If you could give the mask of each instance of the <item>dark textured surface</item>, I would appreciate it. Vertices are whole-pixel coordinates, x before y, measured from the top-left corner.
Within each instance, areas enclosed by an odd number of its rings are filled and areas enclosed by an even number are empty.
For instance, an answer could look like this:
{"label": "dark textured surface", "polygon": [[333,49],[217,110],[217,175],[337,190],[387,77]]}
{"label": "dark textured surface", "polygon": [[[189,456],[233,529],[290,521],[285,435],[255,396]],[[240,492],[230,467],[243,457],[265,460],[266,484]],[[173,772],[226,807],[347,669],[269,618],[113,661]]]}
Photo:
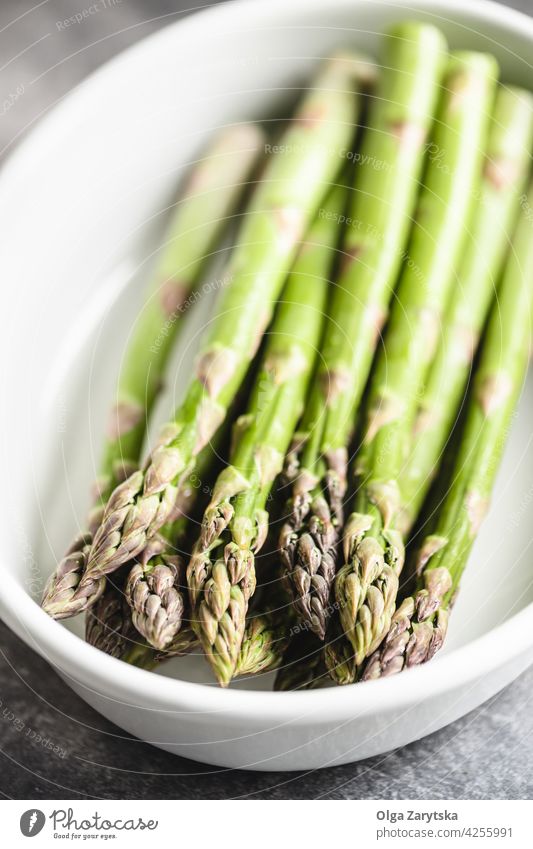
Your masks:
{"label": "dark textured surface", "polygon": [[[356,764],[306,773],[256,773],[222,770],[172,756],[133,739],[96,713],[72,693],[46,663],[28,649],[4,627],[0,626],[2,653],[0,661],[1,702],[0,711],[0,789],[4,796],[18,798],[185,798],[366,799],[533,798],[533,713],[532,708],[533,669],[487,704],[442,731],[398,751]],[[62,750],[45,749],[37,734]]]}
{"label": "dark textured surface", "polygon": [[[126,735],[96,713],[69,690],[47,664],[0,624],[0,793],[7,798],[245,798],[381,798],[404,799],[429,798],[533,798],[533,669],[484,706],[444,730],[399,751],[358,764],[309,773],[245,773],[209,768],[163,753]],[[23,0],[2,0],[0,7],[0,49],[3,63],[0,87],[0,153],[9,150],[38,116],[88,73],[124,47],[174,19],[187,10],[210,4],[191,0],[100,0],[100,10],[81,22],[63,29],[57,23],[92,5],[88,0],[50,0],[36,4]],[[515,0],[511,5],[533,13],[533,0]]]}

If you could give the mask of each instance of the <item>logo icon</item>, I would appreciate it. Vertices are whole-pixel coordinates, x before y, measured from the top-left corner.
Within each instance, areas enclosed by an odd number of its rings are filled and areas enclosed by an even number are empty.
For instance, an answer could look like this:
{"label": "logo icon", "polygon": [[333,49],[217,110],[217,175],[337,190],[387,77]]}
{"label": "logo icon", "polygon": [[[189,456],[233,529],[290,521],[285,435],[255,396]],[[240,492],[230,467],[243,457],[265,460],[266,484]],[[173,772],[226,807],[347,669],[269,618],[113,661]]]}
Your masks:
{"label": "logo icon", "polygon": [[40,833],[45,824],[46,818],[44,813],[38,809],[30,809],[23,813],[20,819],[20,829],[23,835],[27,837],[32,837]]}

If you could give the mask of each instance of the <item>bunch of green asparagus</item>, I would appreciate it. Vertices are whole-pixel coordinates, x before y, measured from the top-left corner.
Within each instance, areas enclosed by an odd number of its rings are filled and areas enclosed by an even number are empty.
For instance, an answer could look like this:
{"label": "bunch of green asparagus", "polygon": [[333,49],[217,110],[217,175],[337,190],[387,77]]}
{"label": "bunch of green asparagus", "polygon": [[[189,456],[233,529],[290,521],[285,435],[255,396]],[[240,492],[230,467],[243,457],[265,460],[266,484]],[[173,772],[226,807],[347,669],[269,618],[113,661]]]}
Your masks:
{"label": "bunch of green asparagus", "polygon": [[[533,127],[533,95],[499,82],[497,61],[489,54],[449,50],[442,33],[430,24],[406,21],[385,34],[378,62],[344,49],[323,61],[272,145],[257,126],[239,125],[221,132],[194,167],[170,217],[121,367],[93,502],[85,525],[49,578],[41,606],[58,620],[86,612],[86,641],[115,658],[147,670],[192,651],[204,656],[222,687],[238,677],[276,671],[274,689],[286,690],[375,679],[430,660],[444,642],[452,604],[488,506],[510,423],[527,370],[533,309],[533,188],[529,188]],[[223,280],[192,375],[177,375],[184,397],[152,444],[147,447],[150,417],[190,303],[220,254],[228,255]]]}

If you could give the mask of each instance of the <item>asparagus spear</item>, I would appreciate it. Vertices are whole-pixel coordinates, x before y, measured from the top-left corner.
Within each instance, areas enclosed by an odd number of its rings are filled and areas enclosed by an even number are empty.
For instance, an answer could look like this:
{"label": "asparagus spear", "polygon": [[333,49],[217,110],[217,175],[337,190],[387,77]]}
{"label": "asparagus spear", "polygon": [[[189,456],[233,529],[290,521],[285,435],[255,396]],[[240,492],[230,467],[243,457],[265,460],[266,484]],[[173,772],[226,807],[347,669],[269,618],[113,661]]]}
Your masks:
{"label": "asparagus spear", "polygon": [[251,617],[247,623],[244,636],[235,669],[234,677],[255,675],[276,669],[282,661],[289,641],[289,634],[287,630],[287,620],[283,610],[273,609]]}
{"label": "asparagus spear", "polygon": [[[252,675],[277,669],[282,663],[291,639],[300,629],[295,619],[293,606],[287,593],[277,562],[275,568],[263,590],[266,600],[259,609],[253,612],[247,617],[245,633],[235,670],[235,676]],[[269,514],[271,522],[275,522],[272,509]],[[264,578],[265,567],[263,566],[262,573]]]}
{"label": "asparagus spear", "polygon": [[87,642],[105,653],[138,667],[149,670],[155,668],[158,663],[171,657],[182,656],[190,652],[198,643],[191,629],[183,629],[164,653],[159,653],[151,646],[146,643],[135,629],[132,621],[130,608],[125,599],[122,583],[108,580],[104,591],[95,604],[87,611],[85,636]]}
{"label": "asparagus spear", "polygon": [[52,617],[60,619],[76,615],[95,602],[103,590],[105,582],[99,574],[79,585],[85,568],[94,532],[100,523],[104,506],[114,488],[137,468],[149,416],[160,388],[169,353],[182,323],[179,319],[187,304],[187,299],[224,227],[236,206],[263,142],[263,134],[253,125],[240,125],[221,132],[192,171],[183,196],[177,205],[167,229],[142,310],[137,320],[123,360],[123,366],[119,376],[115,403],[110,413],[107,436],[95,489],[95,501],[88,520],[88,528],[78,536],[49,579],[43,597],[42,606]]}
{"label": "asparagus spear", "polygon": [[273,305],[296,252],[299,240],[315,212],[326,187],[334,177],[340,153],[349,144],[359,103],[357,93],[363,75],[369,76],[371,66],[352,56],[335,56],[325,63],[311,89],[305,96],[293,122],[283,137],[279,152],[268,163],[240,232],[228,269],[229,284],[224,291],[184,400],[175,412],[172,422],[162,429],[159,440],[144,467],[115,489],[108,502],[101,525],[95,535],[82,585],[92,582],[137,554],[169,518],[181,482],[194,466],[195,458],[223,421],[230,401],[239,387],[270,317]]}
{"label": "asparagus spear", "polygon": [[[187,655],[199,645],[196,635],[190,627],[184,627],[164,650],[158,650],[143,640],[133,624],[130,607],[125,598],[123,588],[112,580],[106,582],[106,588],[93,607],[88,609],[86,617],[86,641],[103,652],[132,665],[148,670],[153,670],[162,662]],[[282,662],[287,643],[286,617],[279,615],[279,611],[272,610],[253,617],[247,623],[235,673],[235,677],[255,675],[274,669]]]}
{"label": "asparagus spear", "polygon": [[[137,632],[137,643],[142,636],[141,646],[147,643],[153,649],[153,663],[183,653],[182,629],[186,646],[191,642],[192,630],[185,625],[184,614],[188,607],[184,557],[192,524],[195,520],[195,511],[203,510],[206,495],[217,470],[219,453],[224,447],[231,430],[227,423],[217,433],[215,438],[199,455],[197,467],[184,486],[180,490],[180,496],[175,506],[174,521],[160,529],[130,568],[127,566],[123,588],[124,600],[131,609],[129,615],[132,630]],[[242,409],[240,393],[232,405],[232,411]],[[141,650],[134,648],[134,654],[142,654]],[[122,656],[123,652],[119,647],[117,656]]]}
{"label": "asparagus spear", "polygon": [[130,570],[125,585],[125,599],[130,608],[133,624],[139,634],[143,636],[151,646],[161,651],[165,650],[182,627],[186,604],[186,581],[184,560],[177,551],[182,533],[185,529],[186,521],[178,520],[161,533],[151,539]]}
{"label": "asparagus spear", "polygon": [[[418,515],[434,469],[453,425],[453,419],[468,380],[472,356],[488,310],[518,206],[517,197],[524,183],[530,155],[533,116],[531,95],[521,89],[501,88],[497,94],[493,113],[481,183],[469,232],[468,244],[458,268],[458,284],[447,310],[445,321],[414,425],[415,436],[401,482],[403,508],[399,524],[404,535]],[[330,675],[337,684],[353,683],[357,675],[353,646],[336,628],[328,637],[325,656]]]}
{"label": "asparagus spear", "polygon": [[335,590],[342,627],[353,647],[357,666],[378,646],[388,630],[398,591],[398,577],[404,563],[404,540],[397,526],[401,508],[400,479],[410,440],[418,389],[423,382],[436,346],[441,319],[451,288],[475,191],[478,187],[489,114],[491,110],[497,67],[493,57],[479,53],[457,52],[451,57],[415,224],[408,251],[409,257],[400,280],[382,351],[378,357],[371,383],[363,444],[357,460],[356,474],[361,482],[356,497],[356,510],[346,523],[344,539],[344,564],[336,577]]}
{"label": "asparagus spear", "polygon": [[220,459],[227,450],[231,429],[231,419],[244,409],[244,402],[252,381],[248,378],[243,384],[233,402],[225,423],[199,455],[196,467],[187,480],[180,488],[174,511],[174,521],[167,524],[149,541],[146,547],[135,559],[125,583],[125,597],[131,608],[134,626],[149,644],[161,652],[166,651],[184,624],[184,614],[187,608],[188,591],[186,586],[184,556],[190,553],[189,544],[192,529],[205,509],[208,494],[221,464]]}
{"label": "asparagus spear", "polygon": [[107,582],[104,591],[92,607],[87,612],[85,623],[85,637],[87,642],[105,653],[115,657],[122,657],[126,649],[127,640],[133,630],[128,610],[124,605],[123,595],[120,585],[120,575],[117,575],[117,582]]}
{"label": "asparagus spear", "polygon": [[415,437],[407,466],[402,476],[402,495],[406,511],[406,529],[418,515],[440,456],[448,438],[469,377],[473,355],[488,312],[518,209],[518,197],[523,190],[530,164],[533,123],[533,96],[522,89],[501,87],[497,94],[489,136],[480,192],[476,205],[467,248],[458,268],[458,278],[454,296],[449,304],[442,333],[414,425]]}
{"label": "asparagus spear", "polygon": [[329,676],[336,684],[341,686],[355,682],[357,672],[354,649],[351,643],[344,634],[338,617],[334,617],[328,629],[327,638],[324,648],[324,662]]}
{"label": "asparagus spear", "polygon": [[126,578],[124,591],[126,600],[130,607],[134,626],[150,645],[162,652],[174,641],[183,624],[187,601],[187,588],[183,553],[194,507],[198,500],[199,484],[209,478],[224,428],[220,428],[215,441],[204,448],[199,458],[196,470],[181,488],[174,512],[174,521],[165,526],[151,539],[146,547],[137,557]]}
{"label": "asparagus spear", "polygon": [[415,201],[427,133],[433,117],[447,47],[439,31],[430,25],[409,22],[395,26],[386,37],[383,63],[384,67],[371,108],[355,175],[355,184],[344,248],[345,263],[335,292],[312,392],[301,427],[303,438],[300,465],[287,509],[288,516],[281,533],[280,547],[289,585],[299,617],[324,640],[339,530],[342,526],[342,503],[346,488],[347,446],[353,424],[353,411],[358,405],[368,376],[373,354],[402,260]]}
{"label": "asparagus spear", "polygon": [[241,418],[229,465],[222,471],[215,484],[211,502],[204,515],[200,536],[194,548],[187,572],[193,615],[193,626],[220,683],[226,687],[234,673],[243,637],[248,601],[255,589],[255,556],[264,543],[268,529],[268,514],[264,508],[274,480],[281,469],[284,457],[303,407],[307,386],[320,338],[329,285],[328,276],[339,228],[338,223],[343,207],[344,191],[341,187],[334,189],[328,204],[337,213],[328,218],[318,216],[290,274],[276,316],[260,370],[254,385],[247,413]]}
{"label": "asparagus spear", "polygon": [[445,640],[450,606],[456,594],[462,573],[488,507],[491,493],[515,406],[526,374],[531,340],[531,317],[533,306],[533,243],[530,211],[533,200],[533,185],[527,198],[522,195],[522,211],[496,301],[492,308],[472,389],[469,397],[464,432],[454,464],[450,487],[439,510],[433,533],[424,540],[417,558],[419,588],[415,595],[404,600],[395,613],[383,644],[368,660],[363,675],[365,680],[393,674],[403,669],[430,660]]}

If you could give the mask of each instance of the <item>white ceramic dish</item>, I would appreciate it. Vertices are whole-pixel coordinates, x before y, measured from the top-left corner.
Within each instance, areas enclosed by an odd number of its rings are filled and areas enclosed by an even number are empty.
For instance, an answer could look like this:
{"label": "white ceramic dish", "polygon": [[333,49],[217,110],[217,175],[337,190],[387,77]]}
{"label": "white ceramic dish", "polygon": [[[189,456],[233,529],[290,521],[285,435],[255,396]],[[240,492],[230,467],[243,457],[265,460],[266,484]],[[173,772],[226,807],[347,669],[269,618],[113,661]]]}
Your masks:
{"label": "white ceramic dish", "polygon": [[456,719],[509,683],[533,660],[533,595],[530,544],[533,515],[533,459],[531,417],[533,380],[528,383],[512,433],[491,514],[476,547],[453,619],[447,648],[430,664],[391,679],[338,689],[288,694],[236,689],[225,691],[195,681],[195,665],[185,663],[158,676],[134,669],[94,650],[63,626],[50,620],[35,603],[47,574],[84,515],[113,374],[128,322],[115,316],[131,316],[135,306],[124,288],[141,282],[137,267],[149,250],[153,212],[163,208],[175,179],[209,133],[222,124],[276,114],[288,96],[284,86],[298,85],[319,57],[341,43],[374,51],[380,33],[395,20],[411,16],[433,20],[443,28],[452,45],[492,50],[501,62],[505,81],[532,86],[533,22],[521,15],[487,2],[410,0],[408,7],[399,2],[258,0],[229,4],[200,13],[149,38],[103,68],[49,115],[8,160],[0,177],[0,271],[3,324],[0,345],[2,415],[1,560],[1,615],[24,641],[41,653],[85,700],[123,728],[160,747],[207,763],[264,770],[314,768],[363,758],[406,744]]}

